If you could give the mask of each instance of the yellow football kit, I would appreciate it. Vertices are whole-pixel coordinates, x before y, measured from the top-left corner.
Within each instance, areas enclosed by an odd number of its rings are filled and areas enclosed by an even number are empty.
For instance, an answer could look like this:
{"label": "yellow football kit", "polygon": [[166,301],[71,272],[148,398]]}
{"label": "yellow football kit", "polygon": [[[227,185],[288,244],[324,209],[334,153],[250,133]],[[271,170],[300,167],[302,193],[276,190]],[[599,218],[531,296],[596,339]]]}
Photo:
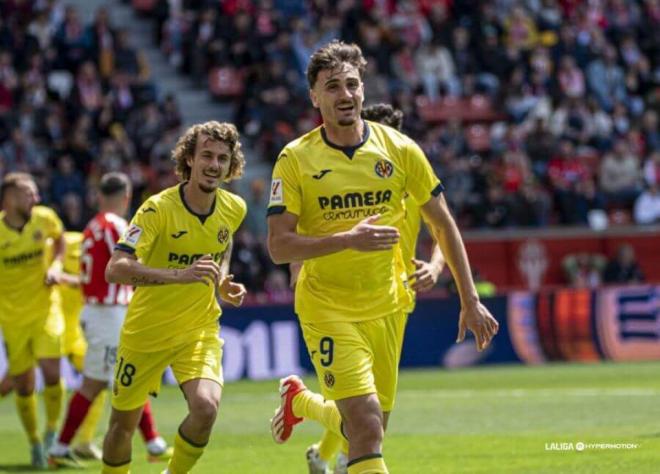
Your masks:
{"label": "yellow football kit", "polygon": [[[60,311],[64,319],[63,351],[74,363],[77,370],[82,371],[82,363],[87,347],[80,325],[80,316],[84,303],[82,292],[79,286],[71,286],[64,284],[53,286],[53,303],[51,311]],[[63,234],[65,242],[65,252],[63,262],[63,271],[68,274],[78,276],[80,272],[80,262],[83,234],[79,232],[68,231]],[[50,244],[47,249],[47,261],[51,261],[53,248]]]}
{"label": "yellow football kit", "polygon": [[[405,326],[405,313],[410,304],[410,294],[404,286],[401,276],[404,265],[401,246],[395,246],[391,251],[361,252],[350,249],[304,261],[296,286],[295,308],[300,320],[305,340],[325,397],[334,400],[362,394],[378,392],[384,410],[391,409],[396,388],[398,357],[388,353],[399,346],[401,328]],[[365,120],[365,134],[361,143],[354,147],[338,147],[328,141],[321,126],[286,146],[281,153],[274,168],[268,215],[287,212],[298,216],[297,232],[302,235],[321,237],[348,230],[365,218],[379,214],[376,224],[400,227],[405,215],[404,195],[408,194],[419,207],[442,191],[442,185],[433,172],[422,150],[409,138],[392,128]],[[373,320],[373,325],[363,324]]]}
{"label": "yellow football kit", "polygon": [[[163,370],[170,364],[179,384],[195,378],[208,378],[222,383],[220,359],[222,342],[218,336],[218,319],[221,313],[212,287],[200,282],[191,284],[173,284],[157,286],[138,286],[128,307],[119,342],[113,388],[113,406],[120,410],[131,410],[144,405],[148,394],[158,392]],[[138,210],[126,231],[117,244],[118,249],[135,254],[139,261],[148,267],[184,269],[204,255],[210,254],[216,262],[220,262],[234,233],[241,223],[246,213],[246,205],[243,199],[227,191],[218,189],[211,212],[207,215],[198,215],[188,208],[182,196],[185,183],[168,189],[148,199]]]}
{"label": "yellow football kit", "polygon": [[37,359],[61,357],[61,340],[64,324],[61,312],[51,310],[53,302],[53,293],[50,287],[45,285],[45,277],[48,266],[46,251],[48,239],[57,239],[62,233],[62,222],[52,209],[41,206],[34,206],[30,219],[20,232],[6,225],[0,212],[0,289],[3,296],[0,300],[0,319],[9,361],[9,371],[11,375],[21,374],[35,365]]}

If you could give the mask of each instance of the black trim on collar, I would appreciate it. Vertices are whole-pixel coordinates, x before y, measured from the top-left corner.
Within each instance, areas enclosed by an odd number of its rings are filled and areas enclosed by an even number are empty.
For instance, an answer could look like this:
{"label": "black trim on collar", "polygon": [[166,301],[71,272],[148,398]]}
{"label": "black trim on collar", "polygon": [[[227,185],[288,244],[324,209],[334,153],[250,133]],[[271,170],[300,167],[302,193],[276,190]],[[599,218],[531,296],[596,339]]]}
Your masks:
{"label": "black trim on collar", "polygon": [[206,219],[212,215],[215,210],[217,194],[215,196],[209,213],[205,214],[199,214],[193,211],[188,205],[185,199],[183,190],[184,186],[190,182],[186,181],[179,185],[179,194],[182,202],[187,211],[199,219],[202,224],[204,224]]}
{"label": "black trim on collar", "polygon": [[341,151],[350,159],[352,159],[355,153],[359,148],[365,144],[368,139],[370,135],[370,128],[367,122],[363,120],[364,128],[362,140],[358,145],[352,146],[343,146],[337,145],[331,142],[328,138],[324,127],[321,127],[321,135],[325,143],[330,147]]}

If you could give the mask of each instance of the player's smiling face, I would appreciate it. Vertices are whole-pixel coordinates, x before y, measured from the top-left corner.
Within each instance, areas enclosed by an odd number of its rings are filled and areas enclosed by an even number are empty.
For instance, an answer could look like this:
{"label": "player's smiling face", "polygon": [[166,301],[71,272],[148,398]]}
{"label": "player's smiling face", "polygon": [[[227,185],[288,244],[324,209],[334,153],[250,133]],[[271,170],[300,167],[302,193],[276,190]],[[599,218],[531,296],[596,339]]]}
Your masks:
{"label": "player's smiling face", "polygon": [[206,193],[211,193],[215,192],[221,182],[228,176],[230,168],[231,154],[229,146],[224,142],[215,140],[205,134],[201,134],[198,138],[194,156],[188,159],[188,164],[191,168],[190,173],[190,184],[197,185],[199,189]]}
{"label": "player's smiling face", "polygon": [[364,90],[358,68],[348,63],[343,63],[334,69],[326,69],[319,72],[316,82],[310,94],[313,105],[320,110],[324,123],[330,126],[347,127],[355,125],[359,121],[364,97]]}

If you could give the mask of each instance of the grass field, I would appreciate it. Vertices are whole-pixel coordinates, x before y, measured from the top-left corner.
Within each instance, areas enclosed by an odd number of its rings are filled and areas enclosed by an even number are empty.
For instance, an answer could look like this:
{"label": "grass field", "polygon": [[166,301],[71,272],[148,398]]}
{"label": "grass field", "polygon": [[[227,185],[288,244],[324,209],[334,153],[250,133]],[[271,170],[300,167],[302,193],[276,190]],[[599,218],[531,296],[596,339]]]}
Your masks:
{"label": "grass field", "polygon": [[[457,371],[408,371],[402,373],[398,399],[384,447],[384,454],[391,473],[420,473],[660,473],[660,363],[634,364],[556,365],[540,367],[513,366],[469,369]],[[194,473],[285,474],[306,473],[304,451],[322,432],[312,421],[296,426],[293,436],[286,445],[275,445],[270,438],[268,421],[277,402],[276,381],[231,383],[225,387],[219,420],[209,446]],[[28,446],[14,411],[13,399],[0,400],[0,472],[27,472]],[[178,389],[170,387],[164,389],[153,405],[162,435],[171,440],[178,424],[184,416],[185,406]],[[158,473],[164,466],[146,463],[144,447],[136,436],[132,473]],[[588,446],[597,443],[637,445],[623,449]],[[560,443],[572,443],[567,450],[551,450]],[[84,472],[99,472],[100,464],[93,464]],[[587,445],[582,452],[573,449],[579,441]],[[307,379],[309,387],[316,387],[315,380]]]}

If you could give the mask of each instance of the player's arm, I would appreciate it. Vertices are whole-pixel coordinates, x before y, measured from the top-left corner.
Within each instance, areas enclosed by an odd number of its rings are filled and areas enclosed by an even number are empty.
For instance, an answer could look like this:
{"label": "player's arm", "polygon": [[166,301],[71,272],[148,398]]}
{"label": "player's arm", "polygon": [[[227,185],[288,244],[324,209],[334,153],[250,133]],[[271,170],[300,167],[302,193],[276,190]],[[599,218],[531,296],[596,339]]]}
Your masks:
{"label": "player's arm", "polygon": [[231,304],[236,307],[241,306],[247,291],[244,285],[233,281],[234,276],[229,274],[231,257],[233,246],[233,239],[230,240],[220,263],[220,282],[218,286],[218,294],[222,300]]}
{"label": "player's arm", "polygon": [[348,249],[360,251],[376,251],[389,249],[398,242],[399,232],[396,227],[375,225],[380,216],[376,214],[361,221],[349,230],[322,237],[306,236],[297,233],[298,216],[285,211],[279,214],[271,214],[268,218],[268,250],[273,261],[277,264],[289,263],[332,254]]}
{"label": "player's arm", "polygon": [[434,287],[438,279],[444,268],[446,262],[443,254],[439,246],[434,242],[433,250],[431,258],[428,262],[416,259],[412,259],[415,266],[415,272],[409,277],[412,282],[411,288],[417,292],[423,292],[428,291]]}
{"label": "player's arm", "polygon": [[66,245],[64,236],[61,232],[59,236],[53,237],[53,259],[46,273],[45,280],[45,284],[49,286],[60,283],[62,282],[63,268],[63,260],[64,258]]}
{"label": "player's arm", "polygon": [[79,275],[76,275],[65,272],[61,272],[60,279],[59,283],[72,287],[79,287],[81,283],[81,279]]}
{"label": "player's arm", "polygon": [[477,348],[482,351],[497,332],[499,326],[497,322],[485,306],[481,303],[474,284],[465,247],[459,231],[446,203],[443,194],[439,194],[426,202],[421,208],[422,213],[429,226],[436,241],[445,258],[454,277],[461,301],[461,309],[457,342],[463,341],[467,328],[473,332],[477,340]]}
{"label": "player's arm", "polygon": [[219,284],[220,268],[210,255],[205,255],[186,268],[182,269],[153,268],[140,263],[134,254],[119,249],[115,249],[105,269],[105,277],[107,282],[137,286],[149,286],[171,284],[181,284],[201,282],[205,284]]}

